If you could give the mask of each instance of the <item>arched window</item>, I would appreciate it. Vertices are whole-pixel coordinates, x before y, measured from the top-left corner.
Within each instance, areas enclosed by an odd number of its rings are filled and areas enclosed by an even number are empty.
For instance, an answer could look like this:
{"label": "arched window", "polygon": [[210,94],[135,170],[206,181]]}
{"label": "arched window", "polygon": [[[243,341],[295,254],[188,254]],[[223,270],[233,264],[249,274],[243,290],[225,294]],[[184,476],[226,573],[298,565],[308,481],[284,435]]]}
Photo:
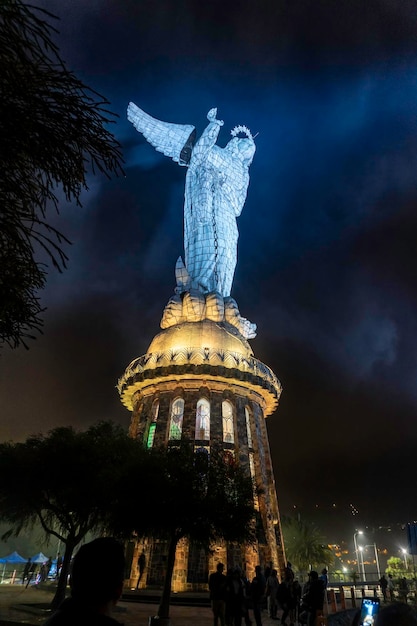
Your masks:
{"label": "arched window", "polygon": [[250,453],[249,456],[249,461],[250,473],[253,480],[255,479],[255,468],[254,457],[253,453]]}
{"label": "arched window", "polygon": [[148,449],[153,446],[157,420],[158,416],[159,408],[159,403],[156,399],[152,404],[151,417],[151,422],[149,428],[148,436],[147,441],[147,447]]}
{"label": "arched window", "polygon": [[[249,457],[249,464],[251,477],[255,485],[255,481],[256,477],[255,473],[255,469],[254,454],[250,452]],[[255,509],[259,510],[259,501],[257,492],[255,487],[254,485],[254,503]]]}
{"label": "arched window", "polygon": [[222,402],[222,413],[223,435],[223,441],[227,443],[234,443],[234,435],[233,412],[233,408],[231,403],[227,400]]}
{"label": "arched window", "polygon": [[171,408],[169,435],[169,440],[177,440],[181,439],[182,431],[184,408],[184,400],[181,398],[176,398],[173,402]]}
{"label": "arched window", "polygon": [[195,440],[210,440],[210,404],[207,399],[201,398],[197,403],[196,414]]}
{"label": "arched window", "polygon": [[246,406],[245,408],[246,427],[247,433],[248,447],[251,448],[253,447],[252,436],[251,432],[250,419],[251,416],[248,408]]}

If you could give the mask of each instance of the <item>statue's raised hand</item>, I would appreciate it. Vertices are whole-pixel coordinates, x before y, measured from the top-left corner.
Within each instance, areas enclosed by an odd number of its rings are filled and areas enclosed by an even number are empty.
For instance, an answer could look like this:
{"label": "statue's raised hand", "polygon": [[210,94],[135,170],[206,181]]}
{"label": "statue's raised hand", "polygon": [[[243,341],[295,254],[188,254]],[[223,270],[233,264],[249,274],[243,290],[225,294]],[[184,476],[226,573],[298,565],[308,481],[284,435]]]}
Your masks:
{"label": "statue's raised hand", "polygon": [[216,119],[217,112],[217,108],[213,108],[208,112],[207,117],[207,119],[211,122],[217,122],[217,123],[219,126],[223,126],[224,125],[224,121]]}

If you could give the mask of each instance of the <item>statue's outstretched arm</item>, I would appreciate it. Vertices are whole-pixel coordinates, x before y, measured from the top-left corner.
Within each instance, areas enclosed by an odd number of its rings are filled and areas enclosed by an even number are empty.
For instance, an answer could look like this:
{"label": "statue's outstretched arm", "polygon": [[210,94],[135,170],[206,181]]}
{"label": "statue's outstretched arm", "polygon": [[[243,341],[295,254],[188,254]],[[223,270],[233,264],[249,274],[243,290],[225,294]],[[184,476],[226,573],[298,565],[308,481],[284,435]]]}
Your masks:
{"label": "statue's outstretched arm", "polygon": [[209,122],[216,122],[221,126],[225,125],[223,124],[225,123],[221,120],[217,120],[216,118],[217,114],[217,108],[215,107],[211,109],[210,110],[207,115],[207,118]]}
{"label": "statue's outstretched arm", "polygon": [[217,112],[217,108],[213,108],[208,112],[207,117],[209,123],[194,147],[192,155],[191,168],[199,166],[205,158],[208,152],[216,143],[220,129],[224,125],[224,121],[216,119]]}

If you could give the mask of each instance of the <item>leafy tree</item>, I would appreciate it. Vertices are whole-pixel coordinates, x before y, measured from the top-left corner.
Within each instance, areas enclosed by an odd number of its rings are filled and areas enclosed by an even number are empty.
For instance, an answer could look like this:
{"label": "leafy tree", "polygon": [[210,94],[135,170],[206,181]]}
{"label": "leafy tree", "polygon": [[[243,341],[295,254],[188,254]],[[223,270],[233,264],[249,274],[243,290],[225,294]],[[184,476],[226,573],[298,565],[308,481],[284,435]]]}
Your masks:
{"label": "leafy tree", "polygon": [[227,457],[221,448],[212,447],[210,455],[203,451],[195,453],[193,443],[184,442],[179,446],[148,450],[139,442],[129,437],[121,427],[104,421],[80,433],[69,427],[56,428],[46,435],[33,436],[23,443],[0,443],[0,521],[10,524],[4,537],[17,536],[25,529],[32,529],[36,523],[40,523],[47,537],[54,536],[65,545],[63,565],[52,607],[56,607],[64,598],[69,566],[74,550],[90,532],[108,532],[122,538],[138,535],[166,539],[168,543],[167,572],[158,615],[168,618],[171,583],[177,544],[183,536],[206,547],[218,540],[253,542],[255,533],[252,480],[229,453]]}
{"label": "leafy tree", "polygon": [[44,251],[52,264],[60,271],[65,267],[67,258],[62,248],[65,237],[47,221],[46,212],[51,206],[58,210],[59,199],[57,190],[61,190],[66,199],[79,205],[82,188],[87,189],[87,173],[90,169],[108,175],[122,173],[120,145],[106,127],[115,117],[106,108],[109,102],[82,83],[75,75],[66,68],[52,39],[54,29],[50,23],[53,16],[45,11],[27,6],[20,0],[3,0],[0,4],[0,71],[2,88],[0,107],[0,342],[16,347],[42,328],[42,309],[37,292],[45,286],[48,267],[39,260],[39,251]]}
{"label": "leafy tree", "polygon": [[341,582],[346,582],[352,576],[353,572],[352,571],[349,575],[346,571],[339,569],[333,569],[332,574],[332,576],[333,580]]}
{"label": "leafy tree", "polygon": [[[119,507],[120,530],[134,528],[139,536],[147,536],[168,540],[168,551],[166,573],[158,614],[159,618],[168,618],[171,584],[177,546],[180,539],[186,538],[207,548],[220,539],[252,544],[255,539],[254,489],[252,480],[233,457],[219,447],[211,446],[210,455],[203,449],[194,452],[194,442],[183,442],[179,445],[150,451],[153,466],[151,479],[153,495],[134,499],[128,497],[132,492],[133,484],[125,483],[126,495],[120,494],[120,499],[128,508]],[[146,510],[142,509],[145,500]]]}
{"label": "leafy tree", "polygon": [[0,556],[12,553],[15,549],[21,555],[25,557],[31,556],[41,552],[48,556],[50,555],[54,556],[57,552],[58,542],[51,546],[51,541],[45,537],[44,529],[38,524],[28,533],[22,534],[18,537],[11,537],[7,540],[3,539],[4,535],[8,536],[8,532],[10,528],[10,524],[2,522],[0,525]]}
{"label": "leafy tree", "polygon": [[282,527],[287,558],[300,572],[306,572],[311,568],[317,568],[321,566],[329,566],[333,564],[334,556],[330,548],[326,545],[325,540],[319,529],[313,524],[302,520],[298,518],[284,518]]}
{"label": "leafy tree", "polygon": [[90,531],[99,532],[113,529],[113,506],[120,485],[134,466],[137,473],[146,461],[146,452],[140,443],[130,438],[122,427],[106,422],[91,427],[84,432],[76,432],[72,427],[63,427],[52,430],[47,436],[41,435],[32,437],[23,443],[4,443],[0,445],[0,520],[10,523],[6,536],[19,535],[22,530],[31,529],[38,521],[48,537],[54,536],[66,546],[62,569],[53,603],[54,608],[64,599],[69,566],[74,550]]}
{"label": "leafy tree", "polygon": [[404,560],[398,557],[390,557],[387,562],[386,574],[391,574],[394,579],[398,580],[404,577],[409,578],[413,578],[413,571],[405,567]]}

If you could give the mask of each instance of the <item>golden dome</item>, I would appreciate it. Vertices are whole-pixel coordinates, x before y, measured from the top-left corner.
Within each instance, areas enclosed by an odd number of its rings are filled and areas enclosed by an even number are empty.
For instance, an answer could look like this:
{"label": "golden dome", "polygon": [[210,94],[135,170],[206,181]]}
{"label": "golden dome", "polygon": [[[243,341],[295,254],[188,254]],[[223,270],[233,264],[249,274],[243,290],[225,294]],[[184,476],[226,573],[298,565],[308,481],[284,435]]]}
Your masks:
{"label": "golden dome", "polygon": [[133,397],[137,391],[145,394],[152,391],[155,385],[172,381],[177,385],[179,381],[209,379],[227,384],[235,384],[245,390],[251,390],[264,399],[264,416],[270,415],[277,406],[281,391],[281,385],[272,370],[254,357],[251,347],[235,327],[225,322],[216,322],[205,320],[198,322],[184,322],[168,328],[159,333],[152,341],[146,354],[133,360],[128,366],[123,376],[119,379],[118,388],[122,403],[131,411],[133,407]]}
{"label": "golden dome", "polygon": [[200,322],[185,322],[171,327],[156,335],[150,345],[147,352],[148,354],[161,353],[166,353],[170,351],[197,350],[208,350],[211,352],[219,351],[237,353],[248,358],[253,357],[253,352],[247,340],[242,337],[235,327],[225,323],[218,323],[208,320],[204,320]]}

